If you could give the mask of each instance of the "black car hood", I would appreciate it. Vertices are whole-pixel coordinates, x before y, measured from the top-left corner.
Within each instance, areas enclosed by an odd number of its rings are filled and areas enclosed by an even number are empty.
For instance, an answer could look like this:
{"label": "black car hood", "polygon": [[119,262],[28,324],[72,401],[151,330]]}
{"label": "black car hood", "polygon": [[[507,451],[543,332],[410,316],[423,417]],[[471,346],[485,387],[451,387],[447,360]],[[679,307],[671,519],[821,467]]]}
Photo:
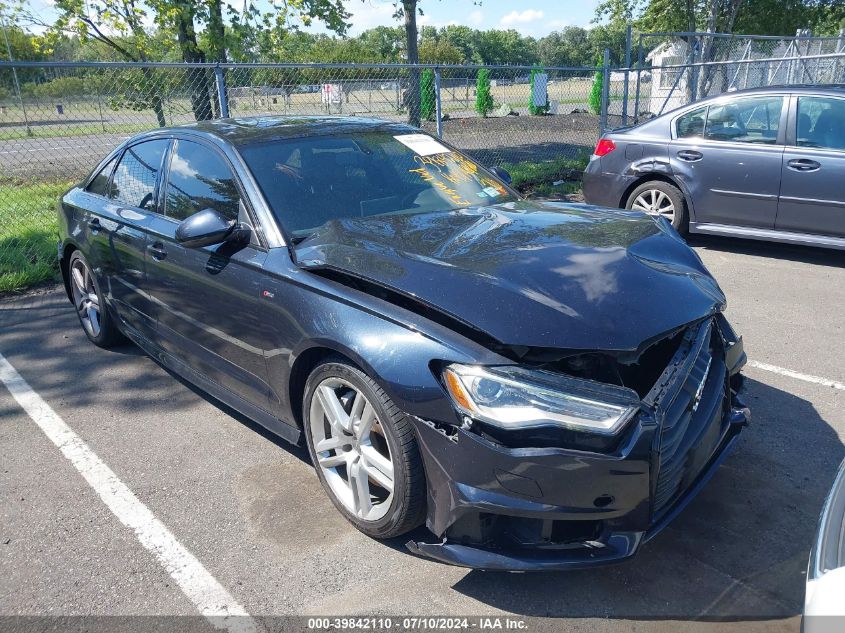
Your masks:
{"label": "black car hood", "polygon": [[306,269],[333,270],[383,286],[436,309],[507,346],[630,353],[668,333],[724,308],[725,297],[696,254],[666,224],[639,213],[554,202],[521,201],[447,212],[379,216],[330,221],[294,249],[298,265]]}

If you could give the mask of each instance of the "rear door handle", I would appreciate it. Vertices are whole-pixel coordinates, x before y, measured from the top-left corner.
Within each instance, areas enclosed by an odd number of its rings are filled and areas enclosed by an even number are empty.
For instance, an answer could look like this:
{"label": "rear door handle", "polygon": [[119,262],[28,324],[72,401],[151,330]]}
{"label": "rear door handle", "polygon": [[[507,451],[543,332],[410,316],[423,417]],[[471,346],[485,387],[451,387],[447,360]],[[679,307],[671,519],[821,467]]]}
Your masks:
{"label": "rear door handle", "polygon": [[690,150],[682,150],[677,153],[678,158],[687,162],[695,162],[700,160],[703,158],[703,154],[701,152]]}
{"label": "rear door handle", "polygon": [[147,246],[147,250],[153,258],[158,261],[162,260],[167,257],[167,252],[164,247],[164,244],[160,242],[156,242]]}
{"label": "rear door handle", "polygon": [[99,219],[95,217],[89,220],[87,224],[89,228],[92,232],[96,232],[102,229]]}
{"label": "rear door handle", "polygon": [[787,166],[794,171],[807,172],[816,171],[820,169],[821,165],[819,162],[809,159],[794,159],[788,161]]}

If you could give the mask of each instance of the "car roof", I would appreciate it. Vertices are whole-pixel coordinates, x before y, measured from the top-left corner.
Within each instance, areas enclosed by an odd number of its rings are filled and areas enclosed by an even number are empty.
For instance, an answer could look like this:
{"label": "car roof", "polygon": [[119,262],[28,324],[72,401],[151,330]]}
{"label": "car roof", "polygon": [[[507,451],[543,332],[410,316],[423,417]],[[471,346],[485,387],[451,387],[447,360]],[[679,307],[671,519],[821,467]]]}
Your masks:
{"label": "car roof", "polygon": [[744,89],[725,92],[709,97],[703,98],[694,103],[704,102],[736,96],[742,96],[758,94],[780,94],[786,92],[800,94],[814,94],[838,96],[845,96],[845,84],[783,84],[761,87]]}
{"label": "car roof", "polygon": [[204,136],[211,136],[235,146],[242,146],[295,138],[381,131],[395,133],[416,133],[418,129],[406,124],[370,118],[347,116],[256,116],[251,117],[218,119],[198,122],[151,131],[141,136],[183,132],[199,133]]}

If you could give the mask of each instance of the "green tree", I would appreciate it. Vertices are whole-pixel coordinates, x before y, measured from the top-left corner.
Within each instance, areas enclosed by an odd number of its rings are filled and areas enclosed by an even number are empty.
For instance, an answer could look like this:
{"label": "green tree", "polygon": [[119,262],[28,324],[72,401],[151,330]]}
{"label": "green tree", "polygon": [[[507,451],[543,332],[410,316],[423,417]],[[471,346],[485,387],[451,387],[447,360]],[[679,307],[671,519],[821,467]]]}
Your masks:
{"label": "green tree", "polygon": [[358,37],[365,48],[376,52],[380,60],[386,62],[400,62],[400,52],[403,46],[404,30],[398,27],[379,26],[363,32]]}
{"label": "green tree", "polygon": [[542,68],[535,68],[531,70],[530,79],[530,88],[528,100],[528,107],[530,115],[540,115],[547,114],[550,109],[550,104],[548,98],[548,93],[546,92],[545,105],[536,105],[534,101],[535,77],[537,75],[545,72]]}
{"label": "green tree", "polygon": [[471,63],[481,61],[477,56],[477,45],[480,32],[469,27],[460,25],[449,25],[442,28],[440,32],[441,40],[446,42],[460,52],[462,58],[460,63]]}
{"label": "green tree", "polygon": [[545,66],[581,66],[590,65],[595,57],[596,52],[589,38],[589,30],[575,26],[567,26],[561,31],[555,31],[538,41],[538,54],[540,63]]}
{"label": "green tree", "polygon": [[491,92],[491,88],[490,73],[489,69],[481,68],[477,73],[475,111],[485,118],[494,108],[494,101]]}
{"label": "green tree", "polygon": [[[154,39],[143,23],[148,15],[146,9],[132,0],[56,0],[55,7],[60,14],[51,26],[51,36],[55,38],[62,33],[74,33],[83,41],[92,39],[109,48],[125,61],[140,62],[150,61],[155,56]],[[153,109],[160,127],[166,125],[163,103],[158,78],[148,67],[141,70],[145,86],[140,90],[135,89],[127,98],[136,109]]]}
{"label": "green tree", "polygon": [[[405,35],[405,61],[409,64],[418,64],[420,60],[419,51],[419,35],[417,25],[417,13],[422,14],[422,10],[419,6],[419,0],[393,0],[394,11],[394,17],[403,20]],[[409,123],[418,126],[420,122],[420,84],[419,79],[420,73],[418,69],[411,69],[409,86],[406,100],[409,116]]]}
{"label": "green tree", "polygon": [[436,98],[434,80],[434,72],[430,69],[426,69],[422,71],[420,78],[420,91],[421,95],[420,108],[420,114],[423,119],[430,121],[434,120],[436,113]]}
{"label": "green tree", "polygon": [[419,47],[419,58],[421,63],[432,64],[461,64],[463,61],[463,56],[460,50],[452,44],[444,39],[437,40],[424,40]]}
{"label": "green tree", "polygon": [[604,78],[601,64],[599,64],[595,73],[588,101],[590,111],[595,114],[600,114],[601,110]]}
{"label": "green tree", "polygon": [[[266,50],[281,42],[287,34],[315,21],[322,21],[328,29],[338,33],[345,33],[348,15],[341,0],[289,0],[279,5],[274,3],[263,13],[251,2],[245,13],[241,14],[241,5],[235,6],[220,0],[55,0],[55,6],[60,16],[50,26],[53,35],[73,33],[82,41],[94,40],[127,61],[144,62],[160,58],[162,51],[156,33],[165,32],[175,37],[182,62],[227,61],[227,46],[232,45],[240,58],[251,57],[263,44]],[[211,71],[192,67],[186,71],[185,83],[189,88],[194,116],[200,121],[219,113],[219,105],[214,101]],[[142,69],[144,90],[148,95],[149,106],[155,111],[160,125],[166,124],[160,95],[161,81],[150,69]],[[225,11],[229,15],[231,26],[227,28],[223,17]],[[129,98],[137,100],[139,92],[135,90]],[[148,27],[151,19],[158,29]]]}
{"label": "green tree", "polygon": [[498,30],[494,29],[478,33],[477,52],[480,64],[507,64],[530,65],[538,61],[536,40],[529,37],[523,37],[517,30]]}

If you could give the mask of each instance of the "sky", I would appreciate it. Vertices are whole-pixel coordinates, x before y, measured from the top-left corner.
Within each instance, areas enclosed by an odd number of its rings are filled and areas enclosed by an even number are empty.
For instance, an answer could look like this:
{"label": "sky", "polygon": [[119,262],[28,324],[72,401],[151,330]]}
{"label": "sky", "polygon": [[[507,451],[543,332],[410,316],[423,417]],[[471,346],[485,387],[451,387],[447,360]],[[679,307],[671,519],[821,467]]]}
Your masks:
{"label": "sky", "polygon": [[[596,7],[600,0],[526,0],[517,4],[511,0],[483,0],[479,3],[468,0],[419,0],[424,15],[418,17],[418,25],[445,26],[449,24],[459,24],[482,30],[493,29],[514,29],[525,35],[540,37],[569,25],[588,27],[594,15]],[[400,24],[393,17],[394,9],[392,0],[346,0],[347,9],[352,13],[350,35],[356,35],[365,30],[382,25],[388,26]],[[47,22],[54,15],[53,0],[28,0],[27,5]],[[309,29],[316,32],[326,32],[318,25]],[[241,0],[229,0],[236,6]]]}
{"label": "sky", "polygon": [[[459,24],[482,30],[493,29],[514,29],[525,35],[541,37],[552,31],[571,25],[587,27],[594,16],[599,0],[528,0],[516,3],[511,0],[483,0],[478,5],[471,0],[419,0],[424,16],[418,16],[418,25],[444,26],[450,24]],[[355,35],[374,26],[398,24],[393,18],[393,4],[388,0],[349,0],[346,5],[353,16],[351,34]]]}

